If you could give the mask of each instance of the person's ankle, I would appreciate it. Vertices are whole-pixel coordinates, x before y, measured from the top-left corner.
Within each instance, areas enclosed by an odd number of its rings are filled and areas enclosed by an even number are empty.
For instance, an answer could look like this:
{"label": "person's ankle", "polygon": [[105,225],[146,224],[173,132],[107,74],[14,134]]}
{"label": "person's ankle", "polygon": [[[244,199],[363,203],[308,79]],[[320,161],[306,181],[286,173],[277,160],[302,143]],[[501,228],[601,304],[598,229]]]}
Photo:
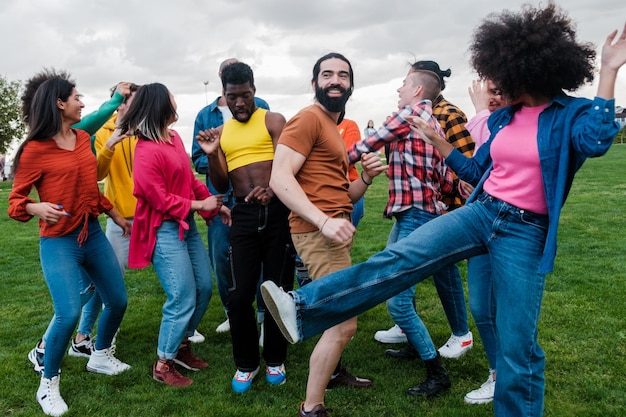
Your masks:
{"label": "person's ankle", "polygon": [[81,333],[77,333],[74,339],[74,343],[78,344],[87,339],[88,336]]}

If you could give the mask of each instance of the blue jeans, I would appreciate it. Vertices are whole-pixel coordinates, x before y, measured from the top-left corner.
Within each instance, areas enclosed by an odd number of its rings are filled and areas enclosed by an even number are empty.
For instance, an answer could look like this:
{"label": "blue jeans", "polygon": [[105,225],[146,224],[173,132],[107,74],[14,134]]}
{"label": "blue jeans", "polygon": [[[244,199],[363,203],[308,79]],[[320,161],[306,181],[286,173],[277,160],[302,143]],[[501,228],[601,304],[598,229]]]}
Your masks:
{"label": "blue jeans", "polygon": [[365,206],[364,200],[364,196],[357,201],[357,202],[353,203],[353,210],[351,215],[352,223],[354,226],[356,228],[360,222],[364,215],[364,204]]}
{"label": "blue jeans", "polygon": [[493,292],[491,274],[491,267],[489,254],[473,257],[468,260],[468,290],[470,295],[469,304],[471,313],[479,333],[488,359],[489,365],[491,370],[496,370],[496,364],[497,344],[495,302]]}
{"label": "blue jeans", "polygon": [[[434,359],[438,354],[426,327],[417,313],[415,305],[415,285],[391,298],[387,302],[387,308],[393,320],[405,333],[409,341],[416,349],[423,360]],[[439,294],[442,304],[450,306],[446,311],[454,311],[454,318],[449,322],[457,324],[457,328],[452,330],[460,331],[458,323],[464,323],[464,332],[462,326],[459,335],[463,335],[468,332],[467,318],[462,283],[457,266],[453,264],[438,271],[434,274],[435,283],[440,281],[446,283],[441,287],[447,289]],[[422,225],[439,216],[416,208],[411,208],[394,215],[396,221],[391,231],[387,244],[392,244],[405,237]]]}
{"label": "blue jeans", "polygon": [[166,294],[166,299],[162,311],[162,319],[159,333],[157,354],[160,358],[169,359],[174,359],[181,343],[185,336],[189,338],[193,335],[207,308],[212,294],[212,285],[207,252],[197,227],[192,213],[187,219],[190,228],[183,232],[183,240],[179,236],[179,224],[174,221],[164,221],[157,231],[157,238],[152,261],[161,284]]}
{"label": "blue jeans", "polygon": [[[220,218],[216,218],[207,226],[208,246],[208,255],[211,267],[213,271],[221,302],[226,312],[228,312],[229,288],[229,283],[231,279],[231,272],[229,260],[229,246],[231,227],[221,222]],[[263,321],[265,306],[258,290],[257,292],[257,321],[261,324]],[[232,210],[234,203],[234,198],[232,194],[232,188],[230,188],[224,195],[224,204]],[[221,193],[214,189],[210,181],[207,181],[210,192],[214,195]],[[262,283],[262,276],[258,284]]]}
{"label": "blue jeans", "polygon": [[[298,328],[302,339],[309,338],[347,319],[358,315],[426,278],[444,266],[481,254],[489,253],[492,268],[493,294],[496,311],[498,381],[494,397],[495,415],[500,416],[541,416],[543,411],[545,356],[537,341],[538,323],[546,275],[537,273],[547,235],[548,217],[525,211],[483,193],[478,200],[428,222],[403,239],[374,255],[365,262],[328,275],[292,292],[296,304]],[[470,297],[483,297],[486,295],[470,293]]]}
{"label": "blue jeans", "polygon": [[[128,265],[129,238],[123,237],[123,229],[119,226],[108,216],[106,226],[106,230],[105,234],[113,249],[118,263],[123,275]],[[78,329],[78,333],[90,336],[92,335],[95,323],[102,307],[102,301],[97,291],[95,291],[92,297],[83,307]],[[132,225],[133,219],[128,219]]]}
{"label": "blue jeans", "polygon": [[102,297],[104,306],[99,323],[99,334],[95,347],[99,350],[110,347],[112,339],[124,315],[127,304],[127,294],[123,279],[113,251],[96,218],[91,218],[88,225],[88,237],[80,246],[77,240],[82,226],[62,237],[48,238],[40,238],[40,257],[44,276],[52,298],[55,314],[46,338],[46,353],[44,357],[44,376],[49,379],[57,375],[66,349],[79,318],[83,300],[87,294],[85,276],[89,277]]}

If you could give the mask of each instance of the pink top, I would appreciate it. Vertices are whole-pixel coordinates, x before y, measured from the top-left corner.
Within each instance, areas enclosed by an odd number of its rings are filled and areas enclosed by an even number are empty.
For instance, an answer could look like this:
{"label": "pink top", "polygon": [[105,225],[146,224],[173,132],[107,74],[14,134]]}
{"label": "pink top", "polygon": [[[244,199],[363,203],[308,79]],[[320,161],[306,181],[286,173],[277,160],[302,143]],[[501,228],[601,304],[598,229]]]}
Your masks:
{"label": "pink top", "polygon": [[519,208],[524,209],[540,214],[547,214],[547,207],[540,164],[537,141],[539,115],[547,105],[532,107],[521,107],[514,115],[510,123],[501,130],[494,139],[491,144],[490,152],[493,163],[493,169],[484,184],[484,190],[491,195]]}
{"label": "pink top", "polygon": [[466,123],[465,127],[470,133],[475,142],[474,155],[479,147],[483,144],[489,139],[490,133],[489,128],[488,130],[487,122],[491,113],[487,108],[479,112]]}
{"label": "pink top", "polygon": [[[163,221],[170,220],[178,221],[180,227],[179,232],[181,241],[183,237],[183,231],[190,229],[187,220],[191,211],[191,200],[203,200],[211,195],[205,184],[197,179],[191,169],[189,157],[186,152],[180,136],[172,129],[171,143],[157,142],[140,138],[137,143],[134,160],[134,194],[137,198],[137,202],[130,242],[128,266],[132,268],[142,268],[148,266],[151,261],[156,241],[156,231]],[[209,222],[219,212],[216,210],[211,212],[198,212]]]}

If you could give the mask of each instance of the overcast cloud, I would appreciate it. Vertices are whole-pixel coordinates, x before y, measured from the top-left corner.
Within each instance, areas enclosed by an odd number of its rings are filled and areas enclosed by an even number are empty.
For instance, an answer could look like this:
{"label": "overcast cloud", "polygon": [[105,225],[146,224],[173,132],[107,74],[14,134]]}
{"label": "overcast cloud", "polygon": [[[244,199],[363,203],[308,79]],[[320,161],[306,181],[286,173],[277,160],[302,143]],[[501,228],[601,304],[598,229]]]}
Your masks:
{"label": "overcast cloud", "polygon": [[[467,48],[474,28],[490,13],[506,9],[519,10],[524,2],[515,0],[450,0],[446,2],[354,0],[210,0],[145,1],[133,0],[88,1],[82,0],[3,0],[0,4],[1,74],[10,80],[25,80],[44,67],[66,69],[72,73],[86,105],[85,114],[97,108],[108,96],[108,89],[120,80],[139,83],[162,82],[172,91],[178,103],[179,120],[174,127],[182,135],[189,153],[195,116],[208,99],[209,103],[222,91],[216,68],[225,58],[236,57],[250,65],[255,72],[257,95],[267,100],[272,108],[288,118],[313,101],[310,83],[312,67],[317,58],[330,51],[340,52],[350,59],[354,69],[356,90],[347,108],[347,117],[356,120],[362,131],[368,119],[373,119],[377,127],[397,107],[397,89],[408,69],[408,63],[416,59],[431,59],[452,70],[444,95],[471,116],[475,114],[466,90],[475,76],[468,64]],[[622,28],[626,19],[624,0],[568,0],[558,2],[577,24],[579,39],[600,47],[611,30]],[[617,105],[626,106],[626,70],[622,69],[616,87]],[[594,95],[595,85],[581,89],[578,94],[590,97]]]}

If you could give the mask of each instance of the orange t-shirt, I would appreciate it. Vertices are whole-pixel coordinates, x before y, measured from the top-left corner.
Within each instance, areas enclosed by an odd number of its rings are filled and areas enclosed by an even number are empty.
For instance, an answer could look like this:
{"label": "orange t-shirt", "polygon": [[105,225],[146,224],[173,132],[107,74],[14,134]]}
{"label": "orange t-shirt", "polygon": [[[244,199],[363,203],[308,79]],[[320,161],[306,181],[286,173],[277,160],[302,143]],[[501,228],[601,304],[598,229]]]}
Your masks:
{"label": "orange t-shirt", "polygon": [[[361,140],[359,128],[357,124],[352,120],[344,118],[340,124],[337,127],[345,143],[346,149],[350,149],[354,144]],[[349,164],[348,176],[350,181],[353,181],[359,178],[359,173],[354,164]]]}
{"label": "orange t-shirt", "polygon": [[[317,105],[312,105],[302,110],[287,122],[277,143],[285,145],[307,158],[295,177],[310,201],[318,208],[329,216],[352,213],[353,208],[349,193],[349,183],[347,175],[348,163],[346,148],[335,121]],[[302,233],[315,231],[319,229],[292,212],[290,216],[291,233]]]}

